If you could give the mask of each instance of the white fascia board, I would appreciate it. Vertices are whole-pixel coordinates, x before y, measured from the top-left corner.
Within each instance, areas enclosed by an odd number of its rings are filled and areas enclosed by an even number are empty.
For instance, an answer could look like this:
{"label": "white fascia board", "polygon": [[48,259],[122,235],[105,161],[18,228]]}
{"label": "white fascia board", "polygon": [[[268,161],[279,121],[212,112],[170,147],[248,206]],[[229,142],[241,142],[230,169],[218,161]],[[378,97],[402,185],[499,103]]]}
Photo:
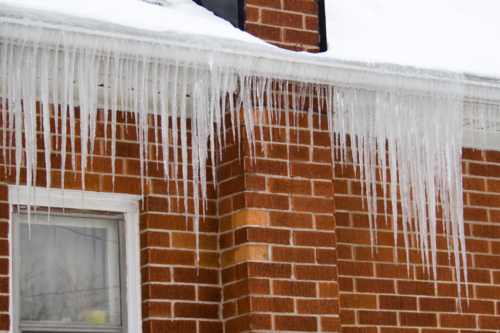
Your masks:
{"label": "white fascia board", "polygon": [[[12,249],[13,243],[13,207],[17,205],[34,205],[47,207],[75,209],[123,213],[125,218],[126,269],[127,307],[128,332],[142,332],[141,297],[140,255],[139,214],[139,201],[142,196],[134,195],[59,189],[13,185],[8,185],[8,191],[10,212],[9,229],[9,244],[11,248],[9,252],[9,296],[9,314],[13,319],[13,271]],[[9,333],[13,333],[14,329],[12,324]]]}

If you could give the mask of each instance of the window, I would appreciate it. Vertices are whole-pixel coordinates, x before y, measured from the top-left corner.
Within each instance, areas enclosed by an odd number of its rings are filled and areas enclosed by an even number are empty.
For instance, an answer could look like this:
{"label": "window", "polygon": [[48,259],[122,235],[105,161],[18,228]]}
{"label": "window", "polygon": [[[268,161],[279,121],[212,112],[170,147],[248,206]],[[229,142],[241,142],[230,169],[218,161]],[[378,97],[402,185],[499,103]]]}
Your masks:
{"label": "window", "polygon": [[[137,197],[76,191],[65,191],[64,201],[66,209],[55,208],[53,203],[63,199],[62,195],[46,197],[39,195],[47,189],[36,189],[36,202],[51,201],[50,215],[47,208],[39,206],[28,215],[27,198],[17,194],[14,186],[9,192],[12,210],[11,229],[12,233],[13,273],[11,284],[14,297],[12,302],[14,332],[141,332],[140,307],[139,259]],[[108,210],[87,210],[88,207],[104,208]]]}

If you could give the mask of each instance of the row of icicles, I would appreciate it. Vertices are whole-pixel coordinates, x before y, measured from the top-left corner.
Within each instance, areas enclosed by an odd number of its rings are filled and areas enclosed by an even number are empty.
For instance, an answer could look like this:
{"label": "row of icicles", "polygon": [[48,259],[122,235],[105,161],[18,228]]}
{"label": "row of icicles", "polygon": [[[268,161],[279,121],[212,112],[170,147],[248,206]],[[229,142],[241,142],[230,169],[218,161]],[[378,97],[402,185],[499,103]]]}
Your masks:
{"label": "row of icicles", "polygon": [[[424,263],[433,265],[433,273],[436,280],[437,227],[442,222],[448,241],[448,250],[454,254],[457,283],[461,282],[460,267],[466,267],[462,193],[461,149],[464,105],[460,83],[435,81],[428,92],[397,89],[402,84],[407,85],[410,78],[391,79],[392,89],[378,90],[327,83],[290,82],[285,79],[255,75],[228,65],[233,55],[212,53],[211,61],[201,61],[197,58],[169,61],[169,54],[183,51],[175,47],[129,41],[125,52],[115,40],[76,33],[58,32],[25,27],[20,33],[17,26],[2,25],[4,38],[0,51],[0,73],[2,102],[2,153],[6,165],[15,164],[16,184],[20,184],[22,166],[26,167],[26,181],[28,188],[34,184],[38,165],[37,152],[41,148],[35,134],[38,128],[42,131],[46,170],[51,170],[51,153],[59,151],[62,165],[69,157],[74,170],[82,171],[82,189],[86,189],[84,173],[89,169],[88,158],[94,150],[99,109],[104,110],[105,138],[111,140],[111,162],[114,182],[117,135],[117,110],[129,111],[135,122],[140,150],[140,172],[142,179],[148,175],[148,161],[163,155],[163,165],[171,164],[172,169],[165,167],[164,180],[176,180],[184,195],[183,204],[187,206],[188,183],[192,183],[194,202],[194,228],[198,235],[200,213],[205,211],[207,199],[207,161],[212,161],[212,177],[216,184],[216,161],[215,146],[226,146],[226,129],[238,138],[242,137],[241,129],[245,128],[252,156],[256,148],[256,131],[263,131],[263,126],[256,126],[255,122],[281,123],[279,117],[285,117],[286,140],[290,143],[291,127],[297,124],[299,113],[306,108],[312,140],[313,115],[317,112],[327,115],[333,156],[343,163],[351,156],[365,193],[371,233],[372,245],[376,244],[376,216],[380,214],[390,215],[403,228],[407,258],[409,254],[409,233],[415,234]],[[155,130],[154,142],[155,156],[150,156],[148,131],[152,126]],[[475,112],[482,116],[490,110],[486,107],[477,107]],[[226,128],[224,112],[230,113],[231,124]],[[59,140],[55,145],[51,142],[56,134],[70,140]],[[188,179],[189,155],[192,162],[192,179]],[[12,145],[15,149],[15,160],[10,159],[9,149]],[[396,204],[388,206],[388,202],[397,202],[400,193],[401,212]],[[385,211],[379,212],[377,203],[381,198]],[[46,172],[47,187],[51,185],[51,172]],[[77,132],[81,133],[80,147],[76,148]],[[65,169],[61,168],[61,185],[64,186]],[[76,165],[77,150],[81,152],[80,165]],[[394,238],[397,243],[398,226],[394,225]],[[316,111],[308,101],[317,100]],[[75,105],[79,105],[79,118],[75,114]],[[61,111],[54,110],[50,105],[58,105]],[[175,178],[180,173],[184,176],[180,181]]]}

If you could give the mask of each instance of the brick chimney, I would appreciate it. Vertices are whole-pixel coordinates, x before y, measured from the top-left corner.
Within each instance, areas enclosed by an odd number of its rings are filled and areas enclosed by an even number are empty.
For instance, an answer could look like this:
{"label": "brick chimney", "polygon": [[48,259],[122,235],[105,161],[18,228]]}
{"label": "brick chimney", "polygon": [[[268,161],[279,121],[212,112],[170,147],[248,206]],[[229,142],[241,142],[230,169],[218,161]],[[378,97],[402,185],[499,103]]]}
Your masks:
{"label": "brick chimney", "polygon": [[279,47],[291,50],[298,51],[318,52],[326,50],[326,37],[324,19],[324,0],[246,0],[246,18],[245,27],[247,32],[266,41]]}

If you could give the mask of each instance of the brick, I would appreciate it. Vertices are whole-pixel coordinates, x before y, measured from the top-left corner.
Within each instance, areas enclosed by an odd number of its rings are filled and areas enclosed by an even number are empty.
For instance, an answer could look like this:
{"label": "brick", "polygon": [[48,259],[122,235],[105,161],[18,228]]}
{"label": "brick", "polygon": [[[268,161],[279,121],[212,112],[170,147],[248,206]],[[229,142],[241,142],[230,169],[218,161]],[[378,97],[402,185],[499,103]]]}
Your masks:
{"label": "brick", "polygon": [[323,213],[334,214],[335,210],[334,200],[332,199],[319,198],[307,197],[298,197],[294,196],[292,199],[292,206],[294,211],[305,212],[319,213]]}
{"label": "brick", "polygon": [[163,232],[149,231],[149,230],[144,233],[142,233],[140,237],[141,241],[141,246],[142,248],[150,246],[151,247],[170,247],[170,234],[171,233]]}
{"label": "brick", "polygon": [[487,329],[500,330],[500,317],[498,316],[479,316],[478,318],[479,328],[482,329]]}
{"label": "brick", "polygon": [[8,331],[10,327],[10,316],[7,314],[0,314],[0,330]]}
{"label": "brick", "polygon": [[275,226],[292,228],[296,229],[298,228],[305,229],[311,229],[313,226],[313,216],[310,214],[293,213],[283,212],[269,212],[270,225]]}
{"label": "brick", "polygon": [[271,175],[288,176],[288,167],[286,162],[272,160],[258,159],[254,159],[246,158],[244,161],[244,170],[249,173],[255,173],[262,174]]}
{"label": "brick", "polygon": [[179,265],[195,265],[195,251],[170,250],[152,249],[148,249],[141,251],[141,262],[144,264],[149,263],[156,264]]}
{"label": "brick", "polygon": [[189,303],[177,302],[174,306],[174,317],[193,318],[218,319],[218,311],[219,307],[218,304]]}
{"label": "brick", "polygon": [[395,288],[394,281],[390,280],[370,279],[366,279],[356,278],[356,291],[364,293],[395,293]]}
{"label": "brick", "polygon": [[370,276],[368,277],[374,276],[374,271],[372,263],[368,263],[352,261],[339,261],[338,266],[339,274],[346,276],[356,276],[354,277],[363,276]]}
{"label": "brick", "polygon": [[379,295],[379,305],[381,309],[404,310],[417,310],[417,297],[397,296],[393,296]]}
{"label": "brick", "polygon": [[245,209],[235,213],[231,215],[231,228],[236,228],[249,225],[256,225],[263,226],[267,225],[267,215],[266,211],[258,210]]}
{"label": "brick", "polygon": [[477,328],[476,322],[476,318],[474,315],[456,314],[440,314],[440,324],[442,327],[459,328]]}
{"label": "brick", "polygon": [[219,287],[215,287],[199,286],[198,289],[198,299],[199,301],[210,302],[218,303],[221,301],[222,297],[222,289]]}
{"label": "brick", "polygon": [[222,322],[204,321],[199,321],[199,329],[200,333],[223,333],[223,324]]}
{"label": "brick", "polygon": [[9,278],[7,277],[0,277],[0,293],[8,293],[9,291]]}
{"label": "brick", "polygon": [[195,291],[194,286],[182,285],[166,285],[153,284],[149,285],[143,286],[143,299],[152,299],[179,300],[195,300]]}
{"label": "brick", "polygon": [[222,252],[221,259],[221,263],[222,267],[226,267],[234,264],[252,260],[261,261],[269,261],[269,250],[268,246],[264,245],[246,245],[244,246],[240,246],[236,248]]}
{"label": "brick", "polygon": [[[338,243],[353,244],[360,244],[369,245],[371,244],[370,235],[369,231],[365,230],[357,229],[345,229],[337,228],[337,239]],[[336,199],[337,202],[337,196]]]}
{"label": "brick", "polygon": [[297,316],[275,316],[275,327],[277,330],[290,331],[317,331],[317,320],[315,317]]}
{"label": "brick", "polygon": [[322,264],[335,265],[337,264],[337,251],[334,249],[323,249],[320,248],[316,249],[316,260],[318,264]]}
{"label": "brick", "polygon": [[305,29],[313,31],[317,31],[319,30],[319,26],[318,17],[308,16],[306,16],[305,19]]}
{"label": "brick", "polygon": [[491,175],[495,175],[499,174],[500,169],[500,165],[483,164],[473,163],[469,163],[468,168],[469,174],[473,176],[491,177],[489,176]]}
{"label": "brick", "polygon": [[339,318],[325,317],[321,317],[321,328],[323,332],[340,332],[341,323]]}
{"label": "brick", "polygon": [[340,295],[340,303],[342,308],[352,308],[373,309],[377,309],[377,296],[375,295],[351,294],[347,294],[343,293],[345,294]]}
{"label": "brick", "polygon": [[226,321],[225,326],[225,332],[230,333],[242,332],[253,329],[255,330],[260,329],[271,329],[272,323],[271,315],[263,314],[252,314],[240,317]]}
{"label": "brick", "polygon": [[304,246],[325,247],[335,247],[336,243],[335,233],[324,232],[306,231],[294,231],[293,235],[294,239],[294,245]]}
{"label": "brick", "polygon": [[414,275],[412,269],[408,270],[407,265],[399,264],[400,265],[390,264],[376,264],[375,267],[377,277],[388,278],[408,279],[412,279]]}
{"label": "brick", "polygon": [[270,294],[270,284],[269,280],[265,279],[245,279],[229,285],[225,285],[223,291],[225,300],[237,298],[246,295],[253,294],[257,294],[266,295]]}
{"label": "brick", "polygon": [[148,213],[146,214],[141,214],[140,219],[140,224],[141,230],[150,229],[175,230],[183,231],[187,230],[188,223],[193,222],[191,218],[186,219],[186,217],[181,215],[172,215],[160,214]]}
{"label": "brick", "polygon": [[487,301],[471,300],[469,298],[468,302],[467,300],[461,300],[461,304],[462,312],[465,313],[492,314],[495,314],[495,303],[491,301]]}
{"label": "brick", "polygon": [[373,252],[371,247],[355,247],[355,259],[363,261],[375,261],[394,262],[394,249],[390,248],[377,247],[373,249]]}
{"label": "brick", "polygon": [[317,3],[313,0],[297,0],[293,1],[288,1],[284,2],[284,9],[287,10],[296,12],[301,13],[313,15],[318,15],[318,10]]}
{"label": "brick", "polygon": [[286,245],[290,244],[290,231],[286,230],[279,229],[263,228],[258,228],[244,227],[246,228],[237,229],[235,232],[235,244],[238,245],[250,242],[280,244]]}
{"label": "brick", "polygon": [[176,248],[195,249],[196,249],[196,235],[193,233],[189,233],[173,232],[172,235],[172,247]]}
{"label": "brick", "polygon": [[271,144],[267,146],[266,153],[268,158],[275,159],[283,159],[289,161],[306,161],[306,162],[310,160],[310,156],[309,147],[302,146],[275,144]]}
{"label": "brick", "polygon": [[[245,199],[244,206],[251,208],[263,208],[279,210],[289,210],[289,197],[284,195],[271,194],[263,193],[245,193]],[[233,204],[235,199],[233,197]]]}
{"label": "brick", "polygon": [[320,181],[316,181],[313,183],[314,187],[314,195],[319,196],[329,197],[333,197],[334,195],[334,190],[333,183],[332,181],[324,182]]}
{"label": "brick", "polygon": [[316,297],[316,287],[315,283],[311,282],[288,281],[284,281],[274,280],[273,283],[273,293],[276,295],[288,296],[311,297]]}
{"label": "brick", "polygon": [[323,165],[307,163],[303,163],[293,162],[291,165],[291,177],[299,177],[309,179],[318,179],[333,180],[333,168],[329,165]]}
{"label": "brick", "polygon": [[282,278],[291,278],[291,265],[289,264],[267,263],[251,262],[248,265],[248,272],[249,276],[256,277],[261,277]]}
{"label": "brick", "polygon": [[[469,201],[470,205],[474,206],[483,207],[490,207],[495,208],[500,206],[500,195],[485,194],[477,193],[469,193]],[[498,166],[498,171],[500,171],[500,166]]]}
{"label": "brick", "polygon": [[445,298],[420,298],[419,301],[420,307],[420,311],[429,312],[457,312],[457,305],[455,299]]}
{"label": "brick", "polygon": [[302,314],[322,314],[326,315],[331,314],[338,314],[339,310],[338,301],[329,299],[317,300],[307,300],[297,299],[297,313]]}
{"label": "brick", "polygon": [[173,273],[174,281],[179,282],[190,283],[213,284],[219,284],[218,271],[219,270],[213,269],[199,268],[195,268],[175,267],[173,269]]}
{"label": "brick", "polygon": [[247,5],[246,8],[245,13],[246,11],[246,22],[259,22],[260,20],[260,10],[258,7],[254,7]]}
{"label": "brick", "polygon": [[491,299],[500,300],[500,286],[485,286],[477,285],[476,288],[476,297],[482,299]]}
{"label": "brick", "polygon": [[141,278],[143,283],[148,282],[170,282],[171,280],[170,268],[168,267],[163,267],[148,266],[141,268]]}
{"label": "brick", "polygon": [[153,317],[168,318],[172,316],[171,309],[171,303],[169,302],[153,302],[149,301],[142,304],[142,312],[143,318]]}
{"label": "brick", "polygon": [[485,209],[470,207],[464,207],[464,220],[467,221],[480,221],[484,222],[488,221],[488,211]]}
{"label": "brick", "polygon": [[339,296],[339,287],[338,283],[332,282],[320,282],[319,285],[319,297],[322,298],[338,298]]}
{"label": "brick", "polygon": [[274,193],[295,194],[308,195],[312,195],[312,186],[310,181],[306,180],[285,179],[281,178],[268,178],[268,186],[269,192]]}
{"label": "brick", "polygon": [[315,216],[316,224],[316,229],[319,230],[324,230],[335,231],[336,229],[336,218],[330,215],[320,215],[316,214]]}
{"label": "brick", "polygon": [[272,255],[273,261],[289,262],[308,263],[315,263],[315,254],[314,249],[307,248],[285,247],[272,247]]}
{"label": "brick", "polygon": [[278,9],[282,9],[281,2],[280,0],[247,0],[246,3],[248,5],[252,5],[262,7],[274,8]]}
{"label": "brick", "polygon": [[477,237],[484,238],[492,238],[496,239],[500,238],[500,226],[486,225],[479,225],[475,224],[472,228],[472,235]]}
{"label": "brick", "polygon": [[400,319],[400,326],[407,326],[428,327],[437,327],[437,315],[432,313],[420,313],[404,312],[399,313]]}
{"label": "brick", "polygon": [[397,312],[371,311],[358,311],[358,315],[359,323],[363,325],[374,325],[393,326],[397,326]]}
{"label": "brick", "polygon": [[251,311],[262,312],[294,312],[294,298],[263,297],[250,297],[251,307]]}
{"label": "brick", "polygon": [[406,281],[397,281],[398,289],[398,293],[402,294],[413,295],[422,295],[435,296],[435,284],[428,282]]}
{"label": "brick", "polygon": [[327,280],[332,281],[336,279],[336,271],[334,267],[329,266],[307,265],[296,265],[295,270],[296,278],[300,280]]}
{"label": "brick", "polygon": [[467,252],[472,253],[489,253],[489,243],[487,240],[483,240],[467,238],[466,241],[466,246]]}
{"label": "brick", "polygon": [[191,321],[181,320],[152,320],[148,323],[150,326],[150,332],[173,332],[178,333],[182,332],[191,333],[196,333],[196,321],[192,320]]}

